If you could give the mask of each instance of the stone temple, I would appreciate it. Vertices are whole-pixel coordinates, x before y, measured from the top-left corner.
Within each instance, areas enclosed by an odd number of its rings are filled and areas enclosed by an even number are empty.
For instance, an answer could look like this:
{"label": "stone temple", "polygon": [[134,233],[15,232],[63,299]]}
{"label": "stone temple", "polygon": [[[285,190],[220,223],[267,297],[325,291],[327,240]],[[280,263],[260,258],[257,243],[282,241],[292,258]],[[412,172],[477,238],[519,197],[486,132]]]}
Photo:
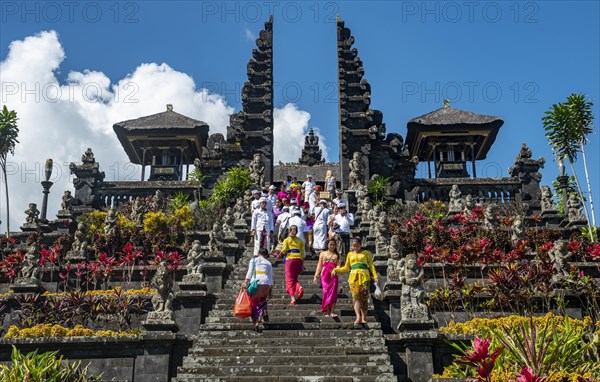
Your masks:
{"label": "stone temple", "polygon": [[[247,67],[247,79],[242,89],[242,110],[231,115],[226,135],[211,133],[210,125],[178,113],[176,104],[154,114],[116,123],[112,127],[131,162],[143,167],[140,181],[107,181],[90,147],[79,162],[70,165],[75,193],[66,192],[57,219],[47,219],[44,202],[41,213],[33,202],[21,231],[11,234],[26,260],[19,276],[9,281],[0,278],[0,316],[4,330],[17,323],[23,296],[41,291],[58,292],[80,286],[77,264],[99,264],[107,258],[89,244],[94,238],[79,218],[91,212],[103,212],[103,234],[117,241],[120,216],[127,216],[140,231],[147,229],[139,202],[145,200],[152,209],[160,210],[163,198],[187,195],[196,209],[210,194],[218,179],[231,167],[264,166],[258,186],[263,189],[272,184],[279,185],[290,174],[302,181],[308,172],[321,184],[327,171],[331,171],[356,217],[351,235],[363,237],[363,245],[373,253],[384,296],[369,302],[368,329],[354,327],[351,295],[344,275],[338,302],[339,317],[331,318],[320,315],[321,289],[311,283],[317,261],[307,260],[300,280],[306,287],[305,296],[294,309],[288,309],[283,282],[284,266],[281,259],[273,259],[275,286],[269,306],[270,320],[262,333],[254,333],[250,322],[233,317],[232,308],[252,255],[247,200],[223,209],[208,228],[188,227],[165,252],[178,251],[186,257],[173,271],[160,261],[149,266],[103,264],[105,287],[141,288],[148,273],[155,293],[135,296],[155,310],[132,319],[146,329],[140,335],[120,337],[8,338],[0,340],[0,362],[10,361],[11,344],[26,352],[57,350],[68,359],[90,363],[90,370],[119,381],[401,381],[426,382],[452,362],[454,350],[446,341],[466,341],[442,334],[437,328],[447,319],[465,320],[466,312],[454,306],[433,311],[422,303],[422,296],[451,281],[443,264],[424,265],[416,286],[405,283],[410,255],[398,246],[398,214],[436,199],[449,207],[443,224],[453,225],[452,216],[517,205],[525,227],[548,228],[564,239],[584,225],[578,207],[569,201],[568,215],[557,212],[548,187],[540,185],[544,158],[535,159],[524,143],[506,177],[484,178],[476,176],[476,162],[486,159],[504,122],[499,118],[456,109],[449,104],[407,122],[407,137],[388,131],[383,114],[371,104],[372,89],[350,30],[338,16],[336,27],[337,38],[339,162],[325,164],[316,134],[310,129],[297,163],[275,163],[273,156],[273,21],[271,17],[260,32]],[[64,262],[57,268],[36,268],[37,245],[49,248],[58,240],[69,242]],[[368,182],[378,176],[389,178],[381,199],[390,207],[388,215],[364,205]],[[497,214],[490,213],[474,225],[508,233],[508,228],[498,228]],[[201,184],[185,179],[196,168],[205,176]],[[568,308],[581,316],[584,307],[572,297]],[[468,280],[485,277],[477,264],[469,271]],[[523,226],[509,228],[514,242],[522,239]],[[427,164],[427,178],[416,177],[418,164]],[[117,313],[106,316],[107,325],[118,317]],[[47,196],[51,182],[42,183]],[[101,244],[110,249],[110,242]]]}

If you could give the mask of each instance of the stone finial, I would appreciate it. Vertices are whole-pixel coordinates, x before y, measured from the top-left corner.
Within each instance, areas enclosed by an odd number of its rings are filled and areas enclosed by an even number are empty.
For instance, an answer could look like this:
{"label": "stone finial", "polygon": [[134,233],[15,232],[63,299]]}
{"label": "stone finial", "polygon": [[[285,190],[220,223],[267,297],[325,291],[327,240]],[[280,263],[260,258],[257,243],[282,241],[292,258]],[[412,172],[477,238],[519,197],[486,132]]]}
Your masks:
{"label": "stone finial", "polygon": [[166,107],[168,112],[173,112],[173,105],[171,104],[167,104]]}

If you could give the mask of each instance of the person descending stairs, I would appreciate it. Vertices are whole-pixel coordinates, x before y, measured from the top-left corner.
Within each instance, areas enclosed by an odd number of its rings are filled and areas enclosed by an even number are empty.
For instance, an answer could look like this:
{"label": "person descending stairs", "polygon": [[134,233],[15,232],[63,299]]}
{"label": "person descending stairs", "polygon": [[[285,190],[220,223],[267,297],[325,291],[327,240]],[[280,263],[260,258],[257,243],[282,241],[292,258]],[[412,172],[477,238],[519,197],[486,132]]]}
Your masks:
{"label": "person descending stairs", "polygon": [[215,305],[195,336],[193,345],[178,370],[175,382],[230,381],[396,381],[380,324],[375,319],[370,301],[366,327],[353,325],[355,317],[348,285],[345,277],[340,277],[341,290],[336,307],[337,317],[327,317],[321,311],[321,288],[312,282],[317,264],[317,260],[306,260],[298,280],[304,288],[304,294],[295,305],[290,305],[285,285],[284,264],[282,259],[270,257],[269,261],[273,264],[273,286],[272,297],[268,303],[268,322],[262,322],[263,330],[256,332],[250,319],[239,319],[233,315],[233,307],[236,297],[245,278],[252,252],[250,247],[233,270],[222,292],[218,294]]}

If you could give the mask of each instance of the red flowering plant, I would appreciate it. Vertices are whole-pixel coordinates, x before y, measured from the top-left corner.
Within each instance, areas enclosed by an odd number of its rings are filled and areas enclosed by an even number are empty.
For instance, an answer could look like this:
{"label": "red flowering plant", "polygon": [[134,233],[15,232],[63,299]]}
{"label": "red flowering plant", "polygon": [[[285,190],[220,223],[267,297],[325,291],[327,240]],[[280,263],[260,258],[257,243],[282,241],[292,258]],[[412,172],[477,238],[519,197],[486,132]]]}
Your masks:
{"label": "red flowering plant", "polygon": [[476,380],[479,381],[491,382],[491,374],[494,368],[497,359],[503,351],[503,347],[498,347],[490,352],[490,338],[483,338],[477,337],[473,340],[472,349],[464,349],[457,344],[451,343],[451,345],[463,354],[456,361],[457,364],[461,364],[475,369],[477,375]]}
{"label": "red flowering plant", "polygon": [[136,250],[132,243],[128,242],[117,252],[118,258],[117,262],[119,266],[123,267],[123,280],[125,280],[125,276],[127,272],[127,281],[131,282],[133,274],[134,267],[142,256],[142,252],[140,250]]}
{"label": "red flowering plant", "polygon": [[595,243],[586,247],[586,252],[585,256],[586,260],[596,261],[600,261],[600,245],[599,243]]}
{"label": "red flowering plant", "polygon": [[531,367],[528,367],[523,365],[521,369],[521,374],[517,377],[515,381],[518,382],[544,382],[546,381],[546,377],[541,377],[534,373]]}
{"label": "red flowering plant", "polygon": [[19,250],[15,253],[10,254],[0,262],[0,277],[5,278],[8,282],[12,283],[19,273],[24,259],[24,254],[22,250]]}
{"label": "red flowering plant", "polygon": [[153,259],[151,259],[151,264],[157,266],[161,261],[165,260],[167,264],[167,268],[171,271],[175,271],[179,267],[181,263],[182,257],[177,251],[170,251],[168,252],[160,250],[156,250]]}

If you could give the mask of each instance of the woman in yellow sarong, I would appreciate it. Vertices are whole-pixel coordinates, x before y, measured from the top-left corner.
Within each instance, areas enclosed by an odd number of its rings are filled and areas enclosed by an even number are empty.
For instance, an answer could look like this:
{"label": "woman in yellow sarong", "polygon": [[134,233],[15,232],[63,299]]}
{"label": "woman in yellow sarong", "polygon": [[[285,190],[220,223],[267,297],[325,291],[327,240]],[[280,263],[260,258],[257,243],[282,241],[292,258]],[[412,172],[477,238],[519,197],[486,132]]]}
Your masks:
{"label": "woman in yellow sarong", "polygon": [[359,238],[353,238],[352,243],[352,251],[347,254],[346,261],[344,266],[334,268],[331,273],[333,277],[337,273],[346,272],[350,271],[348,282],[353,299],[353,305],[356,316],[356,319],[353,325],[357,326],[366,324],[366,319],[368,308],[368,304],[370,281],[372,276],[375,284],[378,284],[378,276],[375,269],[370,251],[361,249],[361,242]]}

